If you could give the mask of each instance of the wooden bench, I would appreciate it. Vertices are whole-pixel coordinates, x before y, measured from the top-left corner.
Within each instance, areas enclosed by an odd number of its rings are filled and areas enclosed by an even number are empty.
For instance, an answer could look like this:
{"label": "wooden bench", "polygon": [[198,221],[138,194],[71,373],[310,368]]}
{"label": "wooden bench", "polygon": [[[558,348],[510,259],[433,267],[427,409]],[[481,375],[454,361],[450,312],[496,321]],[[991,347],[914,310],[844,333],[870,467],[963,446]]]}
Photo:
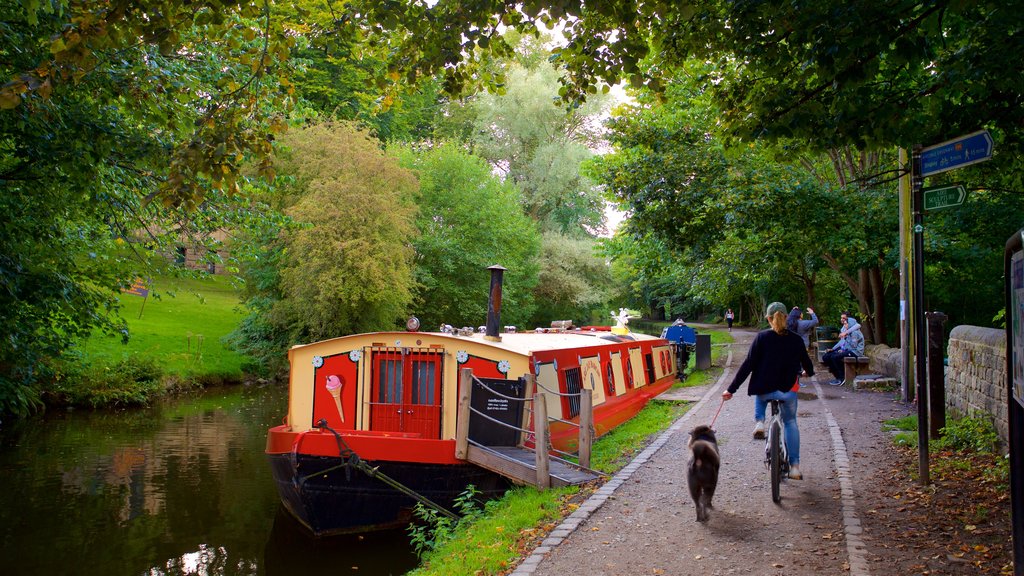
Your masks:
{"label": "wooden bench", "polygon": [[869,368],[870,358],[865,356],[853,357],[844,357],[844,384],[849,385],[851,390],[856,390],[855,383],[857,376],[869,373]]}

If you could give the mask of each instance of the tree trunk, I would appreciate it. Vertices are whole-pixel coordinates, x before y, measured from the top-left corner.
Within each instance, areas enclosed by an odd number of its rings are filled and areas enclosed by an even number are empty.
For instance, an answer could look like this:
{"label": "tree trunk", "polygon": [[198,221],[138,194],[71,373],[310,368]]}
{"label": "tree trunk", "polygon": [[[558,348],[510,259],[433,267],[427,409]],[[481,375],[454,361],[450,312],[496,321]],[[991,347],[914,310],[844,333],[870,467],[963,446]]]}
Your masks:
{"label": "tree trunk", "polygon": [[860,318],[858,319],[861,324],[861,330],[867,343],[875,343],[871,320],[873,315],[871,313],[870,304],[873,300],[871,292],[868,269],[862,268],[858,270],[858,280],[855,284],[854,293],[858,303],[858,309]]}
{"label": "tree trunk", "polygon": [[885,294],[881,268],[877,266],[870,269],[870,279],[873,297],[874,317],[874,331],[876,344],[887,344],[886,326],[885,319]]}

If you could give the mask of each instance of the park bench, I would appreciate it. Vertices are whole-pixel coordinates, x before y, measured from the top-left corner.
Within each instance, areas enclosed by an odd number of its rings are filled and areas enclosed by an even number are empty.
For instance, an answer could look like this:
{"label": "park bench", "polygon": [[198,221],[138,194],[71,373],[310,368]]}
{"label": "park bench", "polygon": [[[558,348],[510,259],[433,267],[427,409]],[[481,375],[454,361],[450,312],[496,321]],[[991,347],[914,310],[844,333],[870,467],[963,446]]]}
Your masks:
{"label": "park bench", "polygon": [[844,384],[849,385],[851,390],[856,390],[856,377],[862,375],[869,373],[869,368],[870,358],[865,356],[851,357],[844,357]]}

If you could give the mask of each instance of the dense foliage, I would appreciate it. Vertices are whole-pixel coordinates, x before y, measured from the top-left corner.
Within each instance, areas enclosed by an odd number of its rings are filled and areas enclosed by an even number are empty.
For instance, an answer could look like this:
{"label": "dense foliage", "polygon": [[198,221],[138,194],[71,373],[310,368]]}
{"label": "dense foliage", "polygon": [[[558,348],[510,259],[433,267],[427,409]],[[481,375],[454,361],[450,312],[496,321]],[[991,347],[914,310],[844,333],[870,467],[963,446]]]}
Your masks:
{"label": "dense foliage", "polygon": [[257,351],[268,361],[281,366],[288,345],[319,340],[346,334],[399,328],[414,294],[413,247],[416,209],[412,196],[418,186],[414,175],[382,151],[378,142],[349,124],[327,123],[290,131],[284,136],[276,164],[279,170],[293,177],[280,183],[274,193],[284,203],[283,211],[295,225],[262,231],[248,241],[264,240],[268,247],[255,254],[244,270],[251,271],[249,300],[251,315],[232,339],[238,349]]}
{"label": "dense foliage", "polygon": [[[505,323],[527,324],[606,317],[607,311],[626,305],[667,317],[732,307],[756,319],[767,299],[814,305],[826,313],[855,308],[876,340],[892,337],[897,275],[896,147],[928,144],[987,127],[997,142],[993,160],[955,174],[972,191],[964,207],[926,215],[926,308],[949,310],[952,322],[986,323],[1000,309],[1001,244],[1020,226],[1024,92],[1017,62],[1024,16],[1012,6],[954,1],[683,2],[444,0],[435,3],[358,0],[343,3],[164,0],[88,2],[26,0],[0,5],[0,361],[0,412],[29,413],[55,364],[93,331],[130,336],[113,295],[160,263],[182,243],[207,243],[226,230],[236,262],[218,263],[243,274],[248,315],[232,339],[262,367],[281,366],[288,344],[355,331],[395,327],[408,313],[420,313],[425,325],[481,323],[486,265],[507,266]],[[608,199],[628,214],[626,228],[595,251]],[[624,79],[632,91],[604,130],[609,88]],[[560,28],[549,36],[536,22]],[[948,173],[926,183],[953,181]]]}
{"label": "dense foliage", "polygon": [[503,273],[502,324],[524,325],[531,317],[534,306],[533,286],[537,283],[538,254],[540,242],[535,223],[520,210],[518,191],[512,184],[493,175],[485,160],[468,154],[452,143],[437,148],[417,151],[409,149],[397,151],[401,164],[417,173],[420,186],[415,198],[419,211],[416,223],[420,235],[413,242],[416,254],[415,271],[417,283],[415,302],[410,308],[425,329],[434,330],[442,324],[477,327],[486,321],[490,278],[487,267],[497,264],[508,269]]}
{"label": "dense foliage", "polygon": [[[115,292],[144,273],[147,250],[159,248],[159,233],[178,229],[181,213],[163,210],[163,205],[192,208],[227,198],[211,191],[236,192],[239,168],[248,159],[270,176],[266,160],[273,132],[283,125],[277,112],[288,108],[286,70],[280,66],[291,42],[271,21],[263,4],[214,0],[197,2],[8,2],[0,6],[0,107],[0,338],[0,411],[26,412],[36,401],[34,383],[47,375],[46,359],[60,356],[93,330],[125,331],[115,312]],[[125,245],[140,230],[146,230],[146,244]]]}

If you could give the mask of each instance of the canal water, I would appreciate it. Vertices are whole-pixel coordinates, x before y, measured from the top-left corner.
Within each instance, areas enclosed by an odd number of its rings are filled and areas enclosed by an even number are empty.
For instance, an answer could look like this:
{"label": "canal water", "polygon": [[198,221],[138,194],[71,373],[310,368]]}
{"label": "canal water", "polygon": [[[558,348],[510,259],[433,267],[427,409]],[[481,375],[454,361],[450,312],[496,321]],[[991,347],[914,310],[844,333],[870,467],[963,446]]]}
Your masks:
{"label": "canal water", "polygon": [[416,567],[417,561],[404,530],[316,540],[305,532],[281,509],[264,452],[267,427],[280,423],[286,412],[286,391],[283,386],[239,386],[212,390],[147,409],[113,413],[76,411],[16,422],[5,421],[0,429],[0,573],[6,575],[73,574],[77,576],[249,575],[288,576],[319,574],[400,575]]}

